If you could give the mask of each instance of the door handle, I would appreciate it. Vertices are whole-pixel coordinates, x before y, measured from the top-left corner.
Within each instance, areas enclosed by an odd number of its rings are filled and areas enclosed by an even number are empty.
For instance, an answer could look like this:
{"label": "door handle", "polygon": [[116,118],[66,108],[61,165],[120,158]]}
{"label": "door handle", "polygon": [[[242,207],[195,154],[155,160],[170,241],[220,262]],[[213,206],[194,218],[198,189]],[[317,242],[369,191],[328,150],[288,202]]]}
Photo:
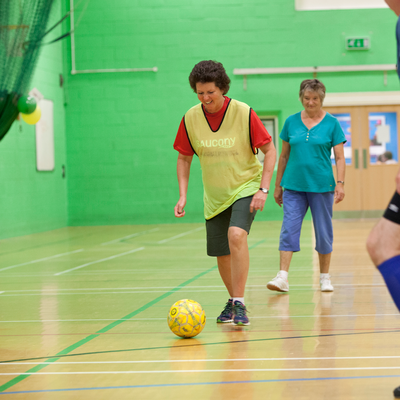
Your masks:
{"label": "door handle", "polygon": [[366,169],[367,169],[367,150],[365,149],[363,149],[363,168]]}
{"label": "door handle", "polygon": [[355,169],[358,169],[359,167],[359,150],[357,149],[354,150],[355,165]]}

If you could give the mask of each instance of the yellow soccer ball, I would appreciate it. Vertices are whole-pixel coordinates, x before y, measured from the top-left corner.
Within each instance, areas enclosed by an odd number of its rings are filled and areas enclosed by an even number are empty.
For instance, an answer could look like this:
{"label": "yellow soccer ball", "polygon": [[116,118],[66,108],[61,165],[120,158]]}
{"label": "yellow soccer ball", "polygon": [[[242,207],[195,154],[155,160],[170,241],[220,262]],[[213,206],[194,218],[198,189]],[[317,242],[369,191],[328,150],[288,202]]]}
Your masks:
{"label": "yellow soccer ball", "polygon": [[202,308],[200,304],[193,300],[188,299],[184,299],[178,301],[172,305],[168,314],[168,326],[175,335],[186,338],[194,337],[202,331],[205,325],[206,321],[205,311]]}

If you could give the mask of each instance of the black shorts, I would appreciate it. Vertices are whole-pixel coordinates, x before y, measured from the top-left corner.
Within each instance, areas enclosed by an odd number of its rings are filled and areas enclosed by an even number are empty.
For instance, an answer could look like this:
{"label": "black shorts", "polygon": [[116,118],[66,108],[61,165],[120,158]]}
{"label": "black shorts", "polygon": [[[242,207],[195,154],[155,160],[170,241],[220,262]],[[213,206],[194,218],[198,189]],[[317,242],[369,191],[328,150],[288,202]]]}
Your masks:
{"label": "black shorts", "polygon": [[241,228],[249,233],[253,221],[257,211],[250,212],[250,206],[253,196],[249,196],[238,200],[225,210],[216,216],[206,221],[207,241],[207,254],[214,257],[229,255],[230,253],[228,237],[228,231],[229,227],[233,226]]}
{"label": "black shorts", "polygon": [[400,194],[396,191],[387,208],[383,216],[384,218],[389,220],[397,224],[400,224]]}

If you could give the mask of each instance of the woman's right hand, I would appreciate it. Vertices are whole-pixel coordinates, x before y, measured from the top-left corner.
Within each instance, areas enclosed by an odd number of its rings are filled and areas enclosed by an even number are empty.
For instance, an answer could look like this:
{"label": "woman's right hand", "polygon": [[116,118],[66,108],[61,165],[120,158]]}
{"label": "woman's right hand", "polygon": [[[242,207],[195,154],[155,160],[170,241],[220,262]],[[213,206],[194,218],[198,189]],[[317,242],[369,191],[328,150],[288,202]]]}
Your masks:
{"label": "woman's right hand", "polygon": [[283,203],[283,188],[281,186],[277,186],[275,189],[274,194],[274,198],[276,203],[281,207]]}
{"label": "woman's right hand", "polygon": [[174,209],[175,217],[180,218],[184,216],[185,215],[185,211],[184,208],[186,204],[186,199],[185,197],[181,197],[176,205]]}

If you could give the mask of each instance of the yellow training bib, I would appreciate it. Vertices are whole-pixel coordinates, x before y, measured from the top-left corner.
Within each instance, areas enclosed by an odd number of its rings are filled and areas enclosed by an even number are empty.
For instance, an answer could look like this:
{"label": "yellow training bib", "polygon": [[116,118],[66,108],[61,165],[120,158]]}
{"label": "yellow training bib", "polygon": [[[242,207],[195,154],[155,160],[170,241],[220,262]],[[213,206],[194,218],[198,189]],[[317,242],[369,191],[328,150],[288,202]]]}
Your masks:
{"label": "yellow training bib", "polygon": [[198,156],[201,164],[204,189],[204,213],[206,219],[211,219],[226,209],[238,199],[255,194],[259,189],[262,172],[262,167],[251,147],[250,134],[250,107],[241,102],[231,99],[219,128],[216,132],[212,131],[200,103],[193,107],[186,113],[184,120],[189,140],[193,149]]}

